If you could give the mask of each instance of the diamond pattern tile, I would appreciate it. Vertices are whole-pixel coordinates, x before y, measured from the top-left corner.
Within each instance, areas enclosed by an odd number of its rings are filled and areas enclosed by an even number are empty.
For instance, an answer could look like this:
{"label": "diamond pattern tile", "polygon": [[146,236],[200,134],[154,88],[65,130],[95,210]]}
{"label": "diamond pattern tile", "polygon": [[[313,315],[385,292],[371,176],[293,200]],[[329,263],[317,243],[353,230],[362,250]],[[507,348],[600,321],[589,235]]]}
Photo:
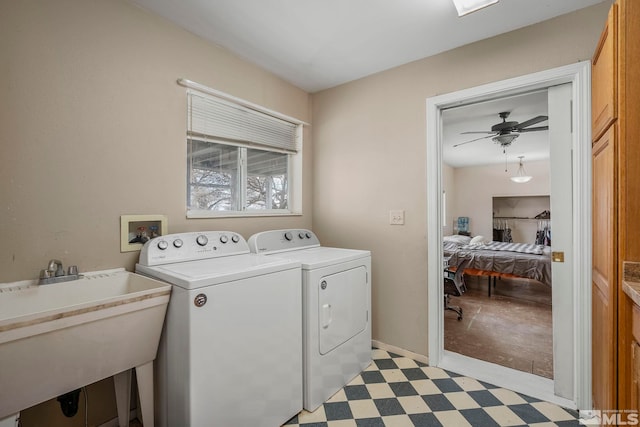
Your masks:
{"label": "diamond pattern tile", "polygon": [[303,411],[289,421],[285,426],[314,427],[412,427],[462,426],[481,427],[504,426],[578,426],[578,412],[565,408],[467,377],[429,366],[401,356],[378,349],[373,349],[373,362],[368,368],[314,412]]}

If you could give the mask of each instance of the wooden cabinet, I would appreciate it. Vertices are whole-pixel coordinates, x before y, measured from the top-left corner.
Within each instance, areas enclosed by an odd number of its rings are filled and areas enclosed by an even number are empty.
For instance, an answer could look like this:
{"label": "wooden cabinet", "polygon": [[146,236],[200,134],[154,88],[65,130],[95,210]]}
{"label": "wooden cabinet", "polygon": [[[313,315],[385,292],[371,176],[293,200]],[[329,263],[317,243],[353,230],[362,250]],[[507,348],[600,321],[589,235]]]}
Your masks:
{"label": "wooden cabinet", "polygon": [[604,29],[592,62],[592,134],[594,139],[592,146],[592,234],[593,241],[592,260],[592,389],[593,407],[597,409],[617,408],[617,296],[617,250],[613,237],[616,233],[618,203],[615,199],[617,182],[616,147],[616,98],[615,91],[617,79],[616,64],[617,6],[615,3],[609,12],[607,23]]}
{"label": "wooden cabinet", "polygon": [[592,374],[593,402],[594,408],[616,408],[616,347],[617,338],[616,309],[617,296],[616,287],[616,266],[614,241],[610,237],[616,234],[616,205],[613,201],[615,193],[615,126],[611,126],[601,138],[592,145],[592,201],[593,207],[592,218],[594,247],[592,253]]}
{"label": "wooden cabinet", "polygon": [[640,346],[636,340],[634,339],[632,343],[632,385],[630,395],[630,401],[632,406],[629,409],[637,411],[640,406]]}
{"label": "wooden cabinet", "polygon": [[596,141],[613,122],[617,117],[617,47],[618,19],[617,6],[615,3],[609,12],[607,22],[601,36],[595,53],[592,62],[592,132],[593,140]]}
{"label": "wooden cabinet", "polygon": [[[592,182],[592,210],[593,232],[592,271],[592,374],[593,408],[626,410],[639,408],[640,358],[640,313],[629,297],[622,291],[623,261],[640,262],[640,237],[637,230],[640,219],[640,110],[640,20],[640,0],[617,0],[611,9],[599,43],[593,57],[592,76]],[[634,329],[638,336],[634,340]]]}
{"label": "wooden cabinet", "polygon": [[634,410],[640,409],[640,331],[640,308],[638,305],[634,305],[632,309],[632,333],[631,356],[632,376],[631,380],[630,401],[630,405],[629,409]]}

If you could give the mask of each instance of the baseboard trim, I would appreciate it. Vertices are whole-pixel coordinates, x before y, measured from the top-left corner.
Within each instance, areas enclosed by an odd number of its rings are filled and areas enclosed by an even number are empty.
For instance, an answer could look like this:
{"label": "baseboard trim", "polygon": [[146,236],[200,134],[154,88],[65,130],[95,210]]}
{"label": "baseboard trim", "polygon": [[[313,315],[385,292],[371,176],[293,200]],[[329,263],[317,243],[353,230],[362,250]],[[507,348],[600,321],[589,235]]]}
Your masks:
{"label": "baseboard trim", "polygon": [[372,340],[372,347],[373,347],[390,352],[400,355],[425,364],[429,364],[429,360],[427,356],[412,352],[408,350],[402,348],[387,344],[377,340]]}

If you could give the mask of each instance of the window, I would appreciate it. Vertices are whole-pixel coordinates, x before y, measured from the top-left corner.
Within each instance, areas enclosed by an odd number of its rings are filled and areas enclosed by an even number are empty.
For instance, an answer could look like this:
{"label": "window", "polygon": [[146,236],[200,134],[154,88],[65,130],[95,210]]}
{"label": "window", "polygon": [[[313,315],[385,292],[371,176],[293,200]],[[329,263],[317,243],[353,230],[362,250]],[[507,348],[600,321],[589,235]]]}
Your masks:
{"label": "window", "polygon": [[268,215],[287,214],[300,212],[300,194],[292,189],[299,189],[301,162],[301,143],[302,123],[286,120],[231,101],[188,89],[187,166],[187,217],[206,217],[230,215]]}

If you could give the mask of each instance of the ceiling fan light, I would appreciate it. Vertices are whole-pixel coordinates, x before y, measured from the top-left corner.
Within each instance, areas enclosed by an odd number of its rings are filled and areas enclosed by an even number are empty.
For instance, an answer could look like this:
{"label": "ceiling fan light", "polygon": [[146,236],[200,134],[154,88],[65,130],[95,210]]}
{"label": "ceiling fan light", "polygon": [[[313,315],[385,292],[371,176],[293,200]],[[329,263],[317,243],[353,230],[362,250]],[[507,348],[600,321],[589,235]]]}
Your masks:
{"label": "ceiling fan light", "polygon": [[532,178],[532,176],[527,175],[523,165],[522,160],[524,156],[519,156],[520,161],[518,170],[516,175],[511,177],[510,176],[510,180],[516,183],[524,183],[529,182]]}
{"label": "ceiling fan light", "polygon": [[498,135],[492,138],[493,141],[503,146],[507,146],[511,144],[519,135],[514,133],[515,134],[510,134]]}
{"label": "ceiling fan light", "polygon": [[496,3],[500,0],[452,0],[455,6],[460,17],[476,11]]}

